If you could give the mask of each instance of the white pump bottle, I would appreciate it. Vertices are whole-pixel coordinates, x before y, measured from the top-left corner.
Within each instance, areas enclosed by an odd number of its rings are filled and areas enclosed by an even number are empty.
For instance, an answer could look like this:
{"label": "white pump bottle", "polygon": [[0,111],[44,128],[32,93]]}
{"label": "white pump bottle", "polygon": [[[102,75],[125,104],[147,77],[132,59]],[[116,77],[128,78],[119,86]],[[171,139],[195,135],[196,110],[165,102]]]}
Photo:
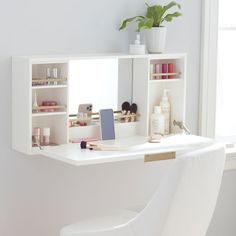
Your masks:
{"label": "white pump bottle", "polygon": [[159,134],[160,135],[164,135],[165,129],[165,122],[164,124],[165,118],[161,111],[161,107],[159,106],[155,106],[154,108],[154,112],[151,116],[150,125],[151,123],[150,130],[150,136]]}
{"label": "white pump bottle", "polygon": [[165,135],[168,135],[170,132],[170,103],[167,95],[167,91],[168,93],[169,91],[168,89],[164,89],[162,98],[160,104],[162,112],[165,118],[165,122],[164,120],[165,126]]}

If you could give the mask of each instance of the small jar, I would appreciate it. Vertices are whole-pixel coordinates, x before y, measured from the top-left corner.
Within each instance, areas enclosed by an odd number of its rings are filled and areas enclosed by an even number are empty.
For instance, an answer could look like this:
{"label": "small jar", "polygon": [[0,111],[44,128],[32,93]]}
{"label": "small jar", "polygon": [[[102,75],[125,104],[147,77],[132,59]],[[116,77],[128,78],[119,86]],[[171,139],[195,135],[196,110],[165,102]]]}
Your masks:
{"label": "small jar", "polygon": [[41,129],[39,127],[35,127],[33,130],[33,144],[39,146],[40,144],[41,133]]}
{"label": "small jar", "polygon": [[43,145],[50,145],[50,128],[43,128]]}

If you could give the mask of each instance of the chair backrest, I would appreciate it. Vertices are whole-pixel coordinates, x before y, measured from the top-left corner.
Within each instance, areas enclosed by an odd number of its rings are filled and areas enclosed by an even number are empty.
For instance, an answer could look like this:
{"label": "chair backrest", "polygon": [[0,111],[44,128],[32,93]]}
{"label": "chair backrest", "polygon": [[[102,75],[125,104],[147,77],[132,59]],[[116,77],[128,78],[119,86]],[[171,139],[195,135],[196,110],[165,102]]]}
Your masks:
{"label": "chair backrest", "polygon": [[147,205],[130,223],[133,230],[137,236],[149,235],[150,236],[203,236],[205,235],[214,211],[223,173],[225,158],[224,147],[220,144],[215,143],[181,155],[180,155],[174,160],[170,162],[169,169],[163,177],[162,183],[158,187],[157,191]]}

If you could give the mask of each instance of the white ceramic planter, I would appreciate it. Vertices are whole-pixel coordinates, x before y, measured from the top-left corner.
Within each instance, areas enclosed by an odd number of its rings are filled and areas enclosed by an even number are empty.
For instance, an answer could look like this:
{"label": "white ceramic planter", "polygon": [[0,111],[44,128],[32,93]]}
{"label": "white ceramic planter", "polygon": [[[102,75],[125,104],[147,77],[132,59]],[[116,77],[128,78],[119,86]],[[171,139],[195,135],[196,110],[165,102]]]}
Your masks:
{"label": "white ceramic planter", "polygon": [[166,31],[167,31],[166,27],[153,27],[150,29],[146,29],[145,32],[145,36],[147,49],[149,53],[160,53],[164,52],[166,39]]}

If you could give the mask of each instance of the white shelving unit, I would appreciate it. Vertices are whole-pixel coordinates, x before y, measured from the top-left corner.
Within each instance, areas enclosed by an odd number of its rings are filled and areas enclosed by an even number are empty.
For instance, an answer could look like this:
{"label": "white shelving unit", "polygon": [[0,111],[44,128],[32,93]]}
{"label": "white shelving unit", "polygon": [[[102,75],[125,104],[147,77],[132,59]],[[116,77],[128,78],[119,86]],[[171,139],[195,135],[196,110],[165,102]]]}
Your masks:
{"label": "white shelving unit", "polygon": [[[99,136],[99,125],[94,125],[83,127],[69,127],[69,113],[68,109],[69,105],[68,93],[70,84],[69,67],[71,60],[113,58],[118,59],[119,69],[119,87],[124,88],[124,82],[128,77],[132,77],[132,84],[129,85],[132,95],[132,102],[138,104],[138,113],[140,114],[138,122],[122,123],[117,123],[115,128],[117,140],[129,138],[138,141],[140,136],[147,142],[147,137],[149,134],[149,120],[154,106],[159,104],[164,89],[168,89],[171,106],[171,135],[184,132],[173,125],[173,119],[185,122],[186,58],[186,54],[157,54],[135,55],[122,55],[118,54],[108,55],[95,55],[40,57],[13,57],[12,106],[12,148],[26,154],[40,154],[66,162],[75,164],[76,161],[66,161],[70,156],[78,155],[79,166],[84,158],[84,151],[79,149],[79,144],[72,144],[68,142],[72,138],[79,138],[95,136]],[[32,147],[32,135],[34,127],[49,127],[51,130],[51,140],[53,144],[58,144],[58,146],[51,146],[45,147],[41,150],[37,147]],[[169,75],[172,78],[162,79],[154,79],[158,75],[154,72],[150,72],[151,64],[156,64],[173,63],[174,69]],[[45,101],[56,101],[57,105],[61,105],[62,109],[48,112],[40,110],[36,112],[32,108],[36,92],[37,102],[40,106]],[[47,80],[46,75],[47,68],[57,68],[59,81]],[[122,92],[122,88],[119,92],[119,105],[127,99]],[[111,153],[112,159],[121,157],[121,151]],[[122,152],[122,156],[130,156],[132,152],[128,149]],[[146,144],[145,151],[137,153],[146,153],[150,146]],[[107,154],[97,152],[98,159],[101,155],[107,156]],[[141,142],[137,142],[135,146],[139,149],[143,146],[136,146]],[[89,152],[86,152],[86,158],[89,158]],[[92,158],[96,152],[90,152]],[[183,141],[182,145],[186,146],[186,141]],[[197,137],[192,144],[196,144]],[[156,152],[160,146],[151,146],[157,148]],[[159,73],[158,76],[164,75]],[[100,163],[97,159],[96,163]]]}

